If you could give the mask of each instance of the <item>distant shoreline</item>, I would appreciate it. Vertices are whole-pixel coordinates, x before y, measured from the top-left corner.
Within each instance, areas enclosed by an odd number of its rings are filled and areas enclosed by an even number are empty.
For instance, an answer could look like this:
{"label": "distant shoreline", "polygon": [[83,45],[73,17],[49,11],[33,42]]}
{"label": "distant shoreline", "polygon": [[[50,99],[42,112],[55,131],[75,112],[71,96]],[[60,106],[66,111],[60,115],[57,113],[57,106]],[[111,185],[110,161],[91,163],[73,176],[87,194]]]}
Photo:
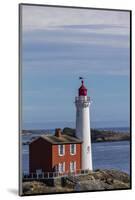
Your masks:
{"label": "distant shoreline", "polygon": [[[107,142],[124,141],[130,141],[130,133],[128,132],[123,132],[115,131],[96,129],[91,129],[91,137],[92,143],[103,142]],[[50,131],[49,133],[49,130],[44,130],[40,129],[42,130],[22,130],[22,134],[23,136],[27,136],[36,134],[40,136],[42,134],[54,134]],[[63,134],[69,134],[67,135],[75,136],[75,129],[67,127],[66,126],[63,130]]]}
{"label": "distant shoreline", "polygon": [[[121,141],[129,141],[130,139],[130,133],[122,132],[117,132],[111,131],[107,130],[109,131],[103,130],[91,129],[91,137],[92,143],[101,142],[106,142]],[[75,129],[73,129],[66,127],[68,128],[64,128],[63,131],[66,135],[67,134],[75,135]]]}

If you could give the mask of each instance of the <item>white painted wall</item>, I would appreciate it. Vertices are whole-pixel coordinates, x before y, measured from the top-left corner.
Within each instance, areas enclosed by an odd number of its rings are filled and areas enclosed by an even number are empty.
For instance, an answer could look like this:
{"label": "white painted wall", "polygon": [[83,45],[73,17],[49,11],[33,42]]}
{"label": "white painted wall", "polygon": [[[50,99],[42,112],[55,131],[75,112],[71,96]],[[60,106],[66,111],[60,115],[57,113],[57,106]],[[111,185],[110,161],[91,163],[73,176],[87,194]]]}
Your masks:
{"label": "white painted wall", "polygon": [[90,102],[89,97],[85,96],[79,96],[81,97],[77,97],[75,102],[76,106],[76,136],[82,140],[83,141],[82,146],[82,169],[87,169],[92,170],[92,158],[91,143],[91,139],[90,122],[90,111],[89,113]]}

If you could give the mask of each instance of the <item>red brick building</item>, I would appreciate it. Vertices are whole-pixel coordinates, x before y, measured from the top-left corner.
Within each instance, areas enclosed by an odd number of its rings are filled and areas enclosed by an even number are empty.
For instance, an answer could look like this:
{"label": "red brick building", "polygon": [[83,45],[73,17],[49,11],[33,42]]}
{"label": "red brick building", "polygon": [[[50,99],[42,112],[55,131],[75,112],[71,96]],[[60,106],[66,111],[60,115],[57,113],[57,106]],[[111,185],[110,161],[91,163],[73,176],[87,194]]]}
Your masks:
{"label": "red brick building", "polygon": [[61,133],[61,129],[56,129],[55,135],[43,135],[30,143],[29,148],[29,161],[30,173],[43,172],[57,172],[62,173],[69,172],[73,172],[81,169],[81,149],[82,141],[76,137],[67,135]]}

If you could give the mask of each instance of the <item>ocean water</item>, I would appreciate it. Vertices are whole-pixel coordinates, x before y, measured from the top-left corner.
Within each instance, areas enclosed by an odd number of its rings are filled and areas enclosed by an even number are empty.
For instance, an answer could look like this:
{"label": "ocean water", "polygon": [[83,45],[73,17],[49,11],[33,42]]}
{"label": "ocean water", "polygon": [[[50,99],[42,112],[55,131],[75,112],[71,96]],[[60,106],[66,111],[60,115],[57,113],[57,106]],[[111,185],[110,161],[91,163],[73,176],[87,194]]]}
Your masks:
{"label": "ocean water", "polygon": [[[128,173],[129,175],[130,173],[130,142],[128,141],[120,141],[116,142],[109,142],[93,143],[92,146],[93,169],[115,169],[123,171]],[[22,165],[23,172],[29,172],[29,152],[28,145],[23,145],[22,152]]]}
{"label": "ocean water", "polygon": [[128,141],[119,141],[115,142],[108,142],[96,143],[92,144],[92,148],[93,164],[94,169],[98,169],[96,168],[103,169],[117,169],[128,173],[129,175],[130,173],[130,142]]}

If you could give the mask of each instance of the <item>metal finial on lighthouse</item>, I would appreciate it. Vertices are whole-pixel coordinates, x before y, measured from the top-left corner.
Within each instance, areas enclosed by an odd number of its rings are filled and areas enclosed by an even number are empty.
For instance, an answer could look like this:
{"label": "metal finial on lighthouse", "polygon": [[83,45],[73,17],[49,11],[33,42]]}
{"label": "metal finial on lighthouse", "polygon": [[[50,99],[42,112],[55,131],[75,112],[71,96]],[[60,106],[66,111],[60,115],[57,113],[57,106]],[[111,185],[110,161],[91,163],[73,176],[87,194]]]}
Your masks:
{"label": "metal finial on lighthouse", "polygon": [[79,80],[83,80],[81,82],[83,86],[84,81],[84,78],[83,77],[79,77]]}
{"label": "metal finial on lighthouse", "polygon": [[91,143],[91,138],[90,121],[90,115],[89,111],[90,103],[90,97],[87,96],[87,89],[84,85],[83,77],[79,77],[79,79],[81,79],[82,84],[78,90],[78,95],[75,99],[76,109],[76,136],[81,139],[83,143],[82,144],[82,164],[81,168],[83,169],[87,169],[92,170],[92,160]]}
{"label": "metal finial on lighthouse", "polygon": [[83,77],[79,77],[79,79],[81,80],[82,86],[84,82],[84,78]]}

